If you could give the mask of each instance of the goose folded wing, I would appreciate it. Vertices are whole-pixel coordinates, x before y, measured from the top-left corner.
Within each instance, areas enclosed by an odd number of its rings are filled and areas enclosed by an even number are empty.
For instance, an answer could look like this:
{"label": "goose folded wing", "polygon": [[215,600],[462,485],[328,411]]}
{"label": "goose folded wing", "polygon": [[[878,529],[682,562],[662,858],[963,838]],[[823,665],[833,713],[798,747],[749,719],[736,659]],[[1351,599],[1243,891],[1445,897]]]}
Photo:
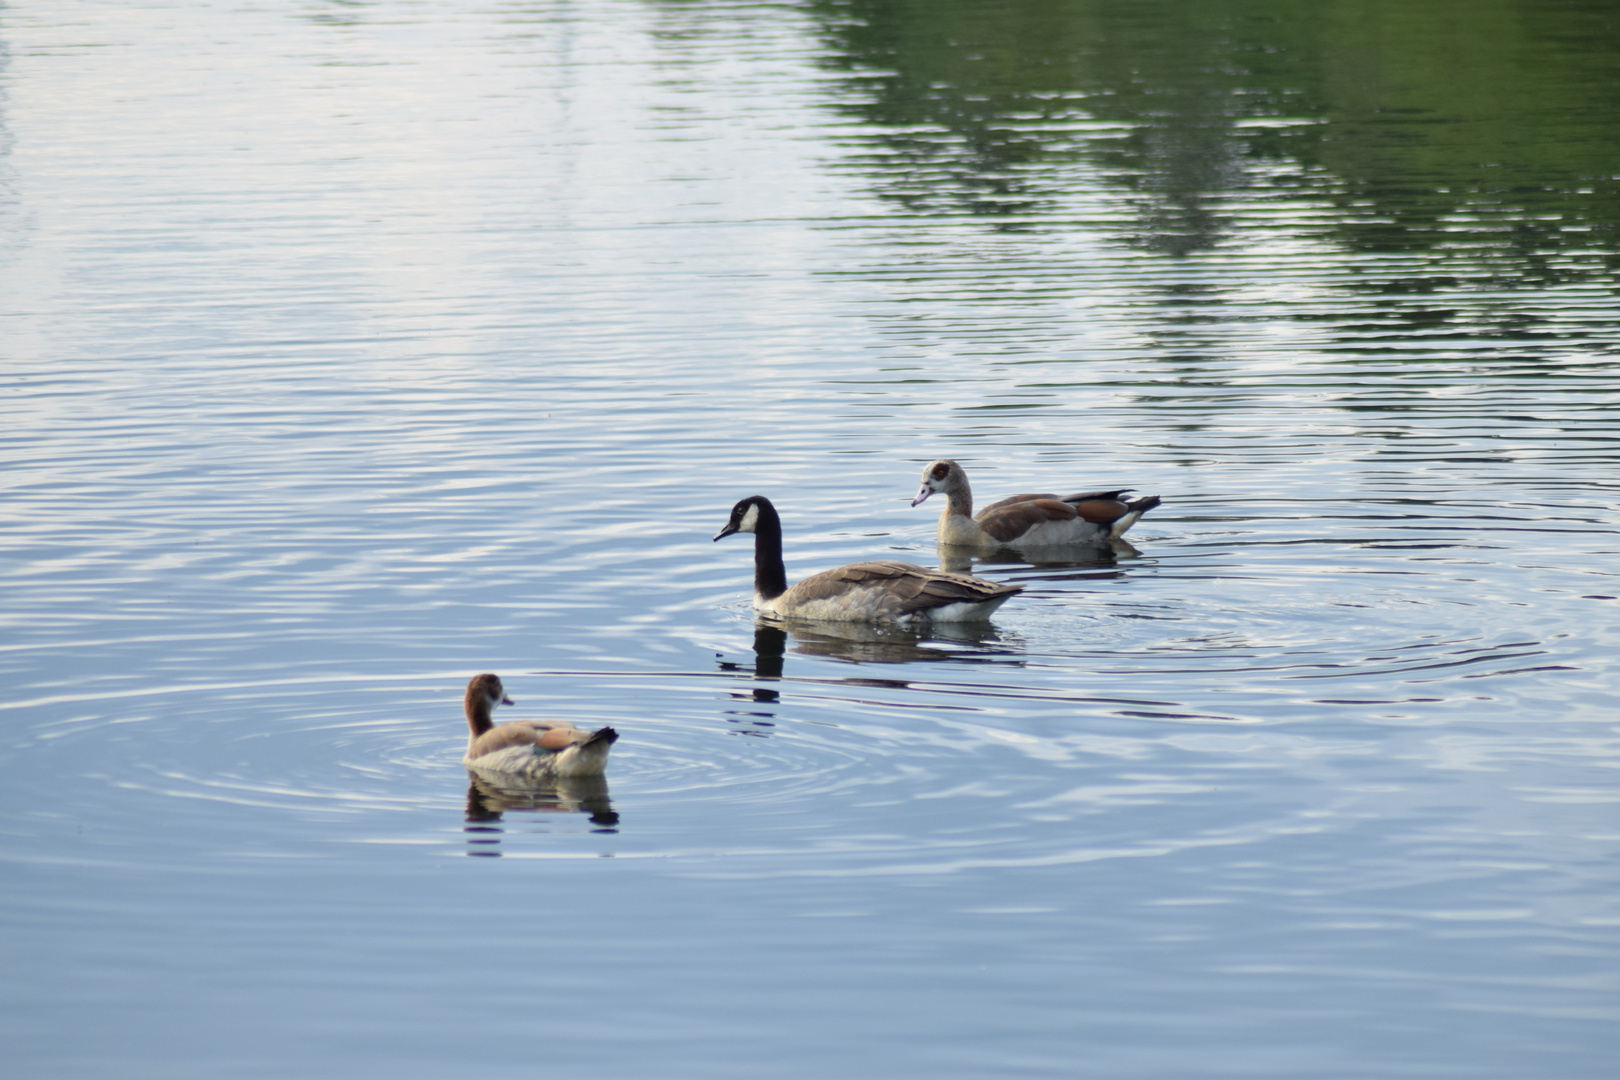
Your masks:
{"label": "goose folded wing", "polygon": [[842,576],[856,587],[879,587],[899,603],[900,614],[914,614],[956,603],[976,603],[1018,591],[1018,587],[1001,586],[968,576],[927,569],[913,564],[893,561],[874,561],[849,565],[832,572]]}
{"label": "goose folded wing", "polygon": [[1123,517],[1131,508],[1125,503],[1116,499],[1099,497],[1078,501],[1072,503],[1080,517],[1090,523],[1102,525],[1111,524]]}
{"label": "goose folded wing", "polygon": [[975,517],[980,520],[989,513],[1012,505],[1043,500],[1053,500],[1073,504],[1095,500],[1120,500],[1123,495],[1134,489],[1124,488],[1082,492],[1065,495],[1059,495],[1051,493],[1022,493],[1009,496],[983,507]]}
{"label": "goose folded wing", "polygon": [[592,733],[577,728],[565,722],[539,721],[515,721],[496,728],[479,737],[471,749],[474,757],[516,746],[532,746],[549,752],[558,752],[588,740]]}
{"label": "goose folded wing", "polygon": [[978,519],[978,523],[985,533],[1000,542],[1010,542],[1022,536],[1037,525],[1049,522],[1068,521],[1080,516],[1080,511],[1064,501],[1043,498],[1009,505],[982,514]]}
{"label": "goose folded wing", "polygon": [[801,601],[836,599],[854,594],[879,595],[891,616],[917,613],[950,603],[982,601],[1006,592],[1007,588],[966,576],[947,573],[904,562],[880,560],[845,565],[807,578],[793,589]]}
{"label": "goose folded wing", "polygon": [[1021,503],[1025,503],[1040,500],[1054,500],[1063,501],[1064,497],[1050,493],[1022,493],[1009,496],[981,508],[976,517],[981,518],[987,514],[999,509]]}
{"label": "goose folded wing", "polygon": [[469,756],[474,758],[518,746],[534,746],[539,744],[543,730],[530,723],[514,722],[500,726],[484,733],[476,739],[469,750]]}
{"label": "goose folded wing", "polygon": [[558,725],[540,733],[536,744],[547,751],[561,751],[571,746],[581,744],[590,738],[591,733],[580,730],[569,725]]}
{"label": "goose folded wing", "polygon": [[998,585],[977,579],[942,574],[928,578],[915,599],[911,601],[908,610],[917,611],[941,607],[957,603],[979,603],[1020,591],[1021,587]]}
{"label": "goose folded wing", "polygon": [[929,573],[923,568],[912,564],[896,561],[870,561],[845,565],[814,575],[795,586],[795,591],[803,593],[806,599],[828,598],[858,590],[877,589],[902,597],[914,595],[920,586],[920,578]]}
{"label": "goose folded wing", "polygon": [[1082,492],[1061,496],[1061,501],[1071,504],[1077,504],[1092,501],[1123,501],[1123,496],[1133,488],[1124,488]]}

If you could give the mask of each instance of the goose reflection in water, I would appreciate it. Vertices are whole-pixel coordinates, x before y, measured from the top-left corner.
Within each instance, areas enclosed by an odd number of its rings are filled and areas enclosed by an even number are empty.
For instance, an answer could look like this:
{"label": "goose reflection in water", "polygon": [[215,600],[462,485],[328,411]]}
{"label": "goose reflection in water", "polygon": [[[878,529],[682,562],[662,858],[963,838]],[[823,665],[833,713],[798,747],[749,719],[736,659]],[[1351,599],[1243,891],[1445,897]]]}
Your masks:
{"label": "goose reflection in water", "polygon": [[[1019,663],[1025,645],[1022,637],[985,623],[910,628],[893,625],[794,620],[786,623],[761,621],[755,626],[753,668],[723,659],[716,662],[720,671],[750,675],[757,681],[783,680],[787,653],[840,660],[858,664],[948,661],[959,663]],[[734,699],[772,705],[780,700],[780,691],[773,687],[755,685],[747,693],[733,692]],[[837,680],[858,684],[904,685],[903,681],[867,678]],[[771,713],[749,714],[769,717]]]}
{"label": "goose reflection in water", "polygon": [[[856,664],[949,661],[960,663],[1010,663],[1023,665],[1024,640],[1019,635],[996,629],[990,623],[944,624],[912,628],[897,625],[797,620],[760,621],[755,626],[753,667],[720,658],[716,662],[719,671],[748,677],[756,683],[746,690],[730,691],[731,698],[753,708],[728,710],[726,719],[737,726],[735,734],[768,736],[776,725],[774,707],[781,701],[781,690],[757,683],[783,681],[785,658],[788,653],[841,660]],[[858,686],[907,687],[907,681],[863,676],[812,680]]]}
{"label": "goose reflection in water", "polygon": [[[782,677],[787,635],[778,625],[761,621],[756,623],[754,643],[755,663],[751,674],[758,680],[777,680]],[[775,727],[775,713],[769,709],[727,710],[728,721],[739,725],[735,733],[764,737]],[[755,685],[748,693],[731,692],[733,700],[759,705],[774,705],[780,701],[780,692],[774,688]],[[749,673],[749,669],[740,664],[722,659],[716,662],[722,672]]]}
{"label": "goose reflection in water", "polygon": [[467,835],[468,855],[497,858],[501,853],[498,849],[504,832],[503,815],[512,811],[560,814],[585,814],[596,833],[616,833],[620,818],[613,809],[606,779],[599,776],[526,783],[514,777],[495,778],[469,772],[464,831]]}
{"label": "goose reflection in water", "polygon": [[789,625],[787,649],[794,654],[842,660],[854,663],[904,663],[941,661],[964,662],[1004,662],[1023,651],[1023,640],[1019,635],[995,628],[989,623],[942,625],[918,629],[874,624],[808,623]]}
{"label": "goose reflection in water", "polygon": [[1036,576],[1041,578],[1061,580],[1081,576],[1099,576],[1094,574],[1079,575],[1059,574],[1054,571],[1091,569],[1115,566],[1120,559],[1139,558],[1143,553],[1126,539],[1116,539],[1100,543],[1064,545],[1028,549],[1020,553],[1002,549],[988,554],[977,548],[940,543],[937,547],[940,568],[955,573],[971,573],[975,564],[1019,564],[1031,566],[1048,572]]}

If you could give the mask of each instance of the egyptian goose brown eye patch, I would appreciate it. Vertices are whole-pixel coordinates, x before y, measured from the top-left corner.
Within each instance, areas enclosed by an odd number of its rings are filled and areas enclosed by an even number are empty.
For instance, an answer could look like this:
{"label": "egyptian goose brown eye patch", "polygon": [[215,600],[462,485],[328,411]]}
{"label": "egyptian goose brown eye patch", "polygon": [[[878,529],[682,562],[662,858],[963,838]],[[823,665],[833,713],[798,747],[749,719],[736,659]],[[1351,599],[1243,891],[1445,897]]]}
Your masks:
{"label": "egyptian goose brown eye patch", "polygon": [[948,473],[948,466],[941,464],[937,464],[932,471],[933,478],[937,480],[943,479]]}

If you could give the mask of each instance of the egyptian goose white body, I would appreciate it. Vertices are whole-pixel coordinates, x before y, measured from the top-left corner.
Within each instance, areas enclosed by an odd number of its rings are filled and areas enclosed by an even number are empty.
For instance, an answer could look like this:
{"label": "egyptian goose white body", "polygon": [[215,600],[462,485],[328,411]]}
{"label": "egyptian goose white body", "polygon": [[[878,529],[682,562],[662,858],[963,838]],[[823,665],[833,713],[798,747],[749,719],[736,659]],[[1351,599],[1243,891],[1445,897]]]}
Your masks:
{"label": "egyptian goose white body", "polygon": [[494,707],[514,704],[505,694],[501,680],[495,674],[481,674],[470,680],[463,703],[470,732],[467,752],[462,763],[470,769],[540,780],[581,777],[600,777],[604,773],[609,749],[619,736],[610,726],[589,732],[562,721],[518,721],[495,727],[491,721]]}
{"label": "egyptian goose white body", "polygon": [[940,458],[923,469],[922,484],[911,505],[916,506],[938,491],[948,499],[939,519],[937,537],[940,544],[989,550],[1004,549],[1020,550],[1078,544],[1102,544],[1121,537],[1143,514],[1161,504],[1158,495],[1128,501],[1124,496],[1130,488],[1085,492],[1062,496],[1047,494],[1019,494],[997,501],[974,515],[971,490],[964,470],[953,460]]}
{"label": "egyptian goose white body", "polygon": [[779,514],[764,496],[753,496],[737,502],[725,527],[714,537],[716,541],[733,533],[750,532],[755,535],[755,588],[753,606],[756,613],[771,617],[850,622],[967,622],[983,620],[1023,587],[1002,585],[965,574],[950,573],[896,561],[861,562],[818,573],[788,588],[782,554],[782,534]]}

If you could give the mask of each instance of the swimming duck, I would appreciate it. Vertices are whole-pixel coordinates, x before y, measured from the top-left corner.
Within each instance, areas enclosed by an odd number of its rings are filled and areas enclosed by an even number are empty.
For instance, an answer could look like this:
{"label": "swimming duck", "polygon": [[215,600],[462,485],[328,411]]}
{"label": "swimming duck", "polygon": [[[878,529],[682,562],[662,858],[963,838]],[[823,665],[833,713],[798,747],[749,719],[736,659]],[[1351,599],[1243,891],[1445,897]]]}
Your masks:
{"label": "swimming duck", "polygon": [[949,573],[899,561],[875,561],[855,563],[818,573],[789,588],[786,582],[780,518],[772,503],[764,496],[753,496],[737,502],[725,527],[714,537],[714,541],[741,531],[755,534],[755,581],[754,610],[761,615],[833,621],[876,622],[963,622],[983,620],[1023,586],[1001,585],[965,574]]}
{"label": "swimming duck", "polygon": [[1001,500],[973,515],[971,490],[964,470],[952,459],[939,459],[929,464],[922,472],[922,484],[911,505],[916,506],[938,491],[948,498],[938,522],[937,537],[940,544],[989,549],[1004,548],[1019,549],[1080,544],[1102,544],[1122,536],[1141,516],[1161,503],[1157,495],[1128,501],[1123,496],[1132,489],[1114,489],[1061,496],[1049,494],[1019,494]]}
{"label": "swimming duck", "polygon": [[470,769],[541,779],[602,776],[610,748],[619,736],[610,726],[589,732],[562,721],[518,721],[495,727],[491,720],[493,709],[500,705],[513,705],[497,675],[484,673],[474,677],[468,684],[464,706],[470,732],[468,749],[462,765]]}

